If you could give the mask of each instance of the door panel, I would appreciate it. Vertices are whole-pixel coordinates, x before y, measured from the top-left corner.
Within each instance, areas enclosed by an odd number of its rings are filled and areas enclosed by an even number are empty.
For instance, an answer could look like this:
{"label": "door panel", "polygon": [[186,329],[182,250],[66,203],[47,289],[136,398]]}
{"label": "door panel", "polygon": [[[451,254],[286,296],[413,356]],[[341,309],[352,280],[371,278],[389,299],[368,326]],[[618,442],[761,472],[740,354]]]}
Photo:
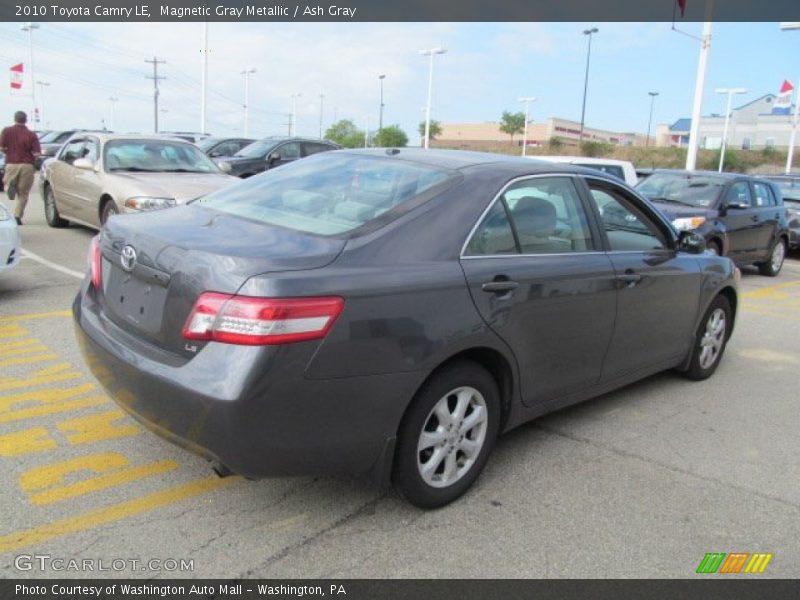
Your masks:
{"label": "door panel", "polygon": [[768,185],[760,182],[752,182],[753,188],[754,211],[757,217],[757,258],[766,259],[771,251],[772,243],[780,226],[780,209],[777,205],[777,200]]}
{"label": "door panel", "polygon": [[[747,181],[739,181],[732,184],[726,193],[723,202],[725,214],[722,219],[727,229],[729,245],[728,256],[736,261],[746,260],[755,256],[757,252],[759,235],[758,212],[753,206],[751,191]],[[730,207],[731,202],[741,206],[736,208]]]}

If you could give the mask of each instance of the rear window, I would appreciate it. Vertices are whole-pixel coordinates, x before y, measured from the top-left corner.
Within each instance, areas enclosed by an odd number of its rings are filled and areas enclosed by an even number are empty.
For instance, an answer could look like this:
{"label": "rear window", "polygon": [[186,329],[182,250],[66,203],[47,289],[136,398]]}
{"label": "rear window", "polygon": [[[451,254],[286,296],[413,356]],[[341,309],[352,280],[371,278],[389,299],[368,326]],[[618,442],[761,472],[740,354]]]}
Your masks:
{"label": "rear window", "polygon": [[454,172],[396,160],[343,154],[323,153],[269,171],[203,197],[198,203],[221,212],[309,233],[323,235],[335,235],[347,233],[399,207],[412,204],[412,200],[454,178]]}

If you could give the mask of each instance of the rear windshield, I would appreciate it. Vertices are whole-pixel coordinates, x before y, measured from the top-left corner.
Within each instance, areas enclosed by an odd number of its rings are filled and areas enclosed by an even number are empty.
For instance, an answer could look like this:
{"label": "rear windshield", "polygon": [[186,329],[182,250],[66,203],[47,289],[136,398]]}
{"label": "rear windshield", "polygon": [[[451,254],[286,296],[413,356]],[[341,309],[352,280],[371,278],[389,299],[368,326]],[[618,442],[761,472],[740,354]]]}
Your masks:
{"label": "rear windshield", "polygon": [[712,205],[717,198],[722,188],[727,182],[726,178],[703,174],[655,173],[636,186],[637,190],[651,200],[661,202],[669,202],[693,206],[706,207]]}
{"label": "rear windshield", "polygon": [[323,235],[336,235],[349,232],[408,202],[434,187],[454,177],[454,172],[390,159],[334,153],[322,153],[266,172],[205,196],[197,202],[221,212],[309,233]]}

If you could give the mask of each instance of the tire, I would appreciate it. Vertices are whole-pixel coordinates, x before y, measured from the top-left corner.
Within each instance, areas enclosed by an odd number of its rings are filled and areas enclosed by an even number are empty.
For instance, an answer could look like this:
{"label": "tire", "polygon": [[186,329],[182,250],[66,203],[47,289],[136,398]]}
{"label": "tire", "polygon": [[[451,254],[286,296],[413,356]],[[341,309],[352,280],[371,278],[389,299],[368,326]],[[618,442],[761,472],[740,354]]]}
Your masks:
{"label": "tire", "polygon": [[707,243],[706,249],[717,256],[722,256],[722,251],[720,243],[715,240],[712,240]]}
{"label": "tire", "polygon": [[[497,384],[494,379],[482,366],[470,361],[458,361],[434,374],[420,389],[406,412],[399,429],[392,480],[396,489],[407,501],[421,508],[435,508],[448,504],[463,494],[478,478],[494,446],[498,433],[500,414],[500,397]],[[451,433],[447,430],[455,425]]]}
{"label": "tire", "polygon": [[44,209],[47,224],[51,227],[56,228],[63,228],[69,225],[69,221],[61,217],[58,211],[55,200],[54,193],[51,186],[46,187],[44,202]]}
{"label": "tire", "polygon": [[705,313],[696,333],[692,354],[688,369],[683,373],[687,378],[697,381],[706,379],[714,373],[718,366],[723,355],[732,327],[732,313],[729,300],[725,296],[719,295],[714,300]]}
{"label": "tire", "polygon": [[770,253],[768,260],[757,265],[759,269],[760,274],[773,277],[778,275],[783,265],[786,253],[786,241],[782,238],[778,238]]}
{"label": "tire", "polygon": [[101,226],[105,224],[110,216],[115,215],[120,213],[114,201],[109,199],[103,205],[100,216],[100,220]]}

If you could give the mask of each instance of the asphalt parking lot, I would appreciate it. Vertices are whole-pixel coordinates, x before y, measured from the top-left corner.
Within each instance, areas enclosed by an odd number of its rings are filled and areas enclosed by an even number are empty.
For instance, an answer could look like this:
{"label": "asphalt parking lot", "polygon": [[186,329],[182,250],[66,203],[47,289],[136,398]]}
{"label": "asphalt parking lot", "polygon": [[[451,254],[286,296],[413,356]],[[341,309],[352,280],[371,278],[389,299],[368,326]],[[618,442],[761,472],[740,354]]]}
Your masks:
{"label": "asphalt parking lot", "polygon": [[[143,430],[106,398],[80,359],[68,310],[84,270],[91,230],[75,227],[57,231],[46,226],[39,197],[33,194],[21,230],[25,255],[18,268],[0,277],[0,554],[0,577],[164,576],[171,577],[692,577],[706,552],[762,552],[774,555],[763,574],[731,577],[800,577],[800,393],[800,254],[792,254],[778,278],[761,277],[754,268],[744,270],[737,327],[719,370],[710,380],[694,384],[668,372],[529,424],[503,437],[480,480],[464,498],[438,511],[421,511],[357,478],[298,478],[255,481],[215,477],[207,463]],[[125,561],[124,569],[98,572],[20,569],[19,555],[84,560]],[[175,571],[171,560],[193,561],[193,570]],[[142,562],[162,560],[162,568],[144,568]]]}

